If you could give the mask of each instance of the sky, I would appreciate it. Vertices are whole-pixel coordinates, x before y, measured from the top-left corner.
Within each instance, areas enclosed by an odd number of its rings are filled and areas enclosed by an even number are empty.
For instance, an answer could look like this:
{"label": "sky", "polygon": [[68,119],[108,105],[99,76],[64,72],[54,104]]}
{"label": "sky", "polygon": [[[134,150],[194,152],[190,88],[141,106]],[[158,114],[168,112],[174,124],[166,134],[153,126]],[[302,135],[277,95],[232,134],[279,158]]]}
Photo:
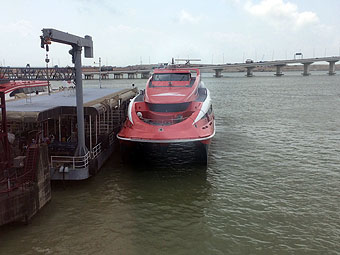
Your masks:
{"label": "sky", "polygon": [[[98,65],[100,56],[103,65],[121,66],[170,62],[171,58],[190,58],[201,59],[201,63],[214,64],[242,62],[249,58],[258,61],[285,59],[293,59],[296,52],[302,52],[304,57],[340,56],[340,0],[212,0],[208,1],[198,0],[145,1],[129,0],[15,0],[7,1],[3,0],[1,4],[0,29],[1,36],[0,45],[0,66],[45,66],[45,51],[40,46],[40,37],[42,28],[53,28],[79,36],[91,35],[94,43],[94,59],[82,58],[83,65]],[[68,53],[70,46],[52,43],[49,50],[50,65],[72,66],[71,57]]]}

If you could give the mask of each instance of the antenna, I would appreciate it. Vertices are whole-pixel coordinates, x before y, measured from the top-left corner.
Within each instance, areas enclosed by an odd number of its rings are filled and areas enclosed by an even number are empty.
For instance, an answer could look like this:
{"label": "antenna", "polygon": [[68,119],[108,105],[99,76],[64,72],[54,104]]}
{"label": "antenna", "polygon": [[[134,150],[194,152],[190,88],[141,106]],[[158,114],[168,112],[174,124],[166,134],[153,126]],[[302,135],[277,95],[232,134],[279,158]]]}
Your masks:
{"label": "antenna", "polygon": [[175,59],[175,61],[185,61],[185,65],[190,65],[190,61],[201,61],[201,59],[192,59],[186,58],[188,59]]}

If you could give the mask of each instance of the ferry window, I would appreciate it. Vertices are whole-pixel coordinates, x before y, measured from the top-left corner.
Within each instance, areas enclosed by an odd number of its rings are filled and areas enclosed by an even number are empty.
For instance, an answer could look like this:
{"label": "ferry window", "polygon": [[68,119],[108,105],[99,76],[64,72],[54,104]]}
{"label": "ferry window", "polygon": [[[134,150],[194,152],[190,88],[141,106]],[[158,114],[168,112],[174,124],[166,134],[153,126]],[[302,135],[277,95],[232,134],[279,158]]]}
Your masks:
{"label": "ferry window", "polygon": [[185,102],[187,103],[169,104],[152,104],[148,103],[149,108],[151,111],[158,112],[180,112],[185,111],[188,107],[190,103],[191,102]]}
{"label": "ferry window", "polygon": [[170,81],[170,74],[154,74],[153,76],[153,80],[156,81]]}
{"label": "ferry window", "polygon": [[188,73],[162,73],[160,74],[154,74],[153,76],[153,80],[156,81],[189,81],[190,79],[190,74]]}
{"label": "ferry window", "polygon": [[174,81],[189,81],[190,77],[190,74],[179,74],[173,73],[175,74],[171,74],[171,80]]}

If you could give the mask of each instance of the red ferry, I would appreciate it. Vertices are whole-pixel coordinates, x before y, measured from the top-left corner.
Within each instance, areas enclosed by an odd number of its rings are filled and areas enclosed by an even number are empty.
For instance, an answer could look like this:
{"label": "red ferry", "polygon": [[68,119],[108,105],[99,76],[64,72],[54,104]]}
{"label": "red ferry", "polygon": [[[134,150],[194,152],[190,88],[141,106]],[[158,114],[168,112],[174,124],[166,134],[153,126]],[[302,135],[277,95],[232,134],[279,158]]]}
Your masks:
{"label": "red ferry", "polygon": [[180,143],[193,144],[197,149],[201,151],[201,161],[207,162],[208,147],[215,133],[215,120],[209,91],[201,80],[200,69],[184,68],[175,68],[171,67],[163,69],[155,69],[153,74],[147,82],[145,90],[142,90],[139,95],[132,99],[129,105],[128,112],[128,117],[123,127],[117,136],[121,141],[123,152],[137,144],[142,145],[149,144],[160,145],[163,147],[167,145]]}

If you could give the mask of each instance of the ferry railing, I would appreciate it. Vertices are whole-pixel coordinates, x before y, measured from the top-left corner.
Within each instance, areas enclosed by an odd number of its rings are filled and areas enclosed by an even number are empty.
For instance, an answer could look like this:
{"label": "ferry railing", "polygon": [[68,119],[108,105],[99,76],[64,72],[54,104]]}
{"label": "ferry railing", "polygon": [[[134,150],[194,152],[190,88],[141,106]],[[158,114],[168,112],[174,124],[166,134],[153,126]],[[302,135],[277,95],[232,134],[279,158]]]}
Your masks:
{"label": "ferry railing", "polygon": [[65,167],[70,166],[74,169],[84,168],[88,166],[89,165],[89,161],[91,157],[91,153],[89,151],[86,155],[82,156],[51,156],[51,167],[54,168],[59,166],[63,166]]}

